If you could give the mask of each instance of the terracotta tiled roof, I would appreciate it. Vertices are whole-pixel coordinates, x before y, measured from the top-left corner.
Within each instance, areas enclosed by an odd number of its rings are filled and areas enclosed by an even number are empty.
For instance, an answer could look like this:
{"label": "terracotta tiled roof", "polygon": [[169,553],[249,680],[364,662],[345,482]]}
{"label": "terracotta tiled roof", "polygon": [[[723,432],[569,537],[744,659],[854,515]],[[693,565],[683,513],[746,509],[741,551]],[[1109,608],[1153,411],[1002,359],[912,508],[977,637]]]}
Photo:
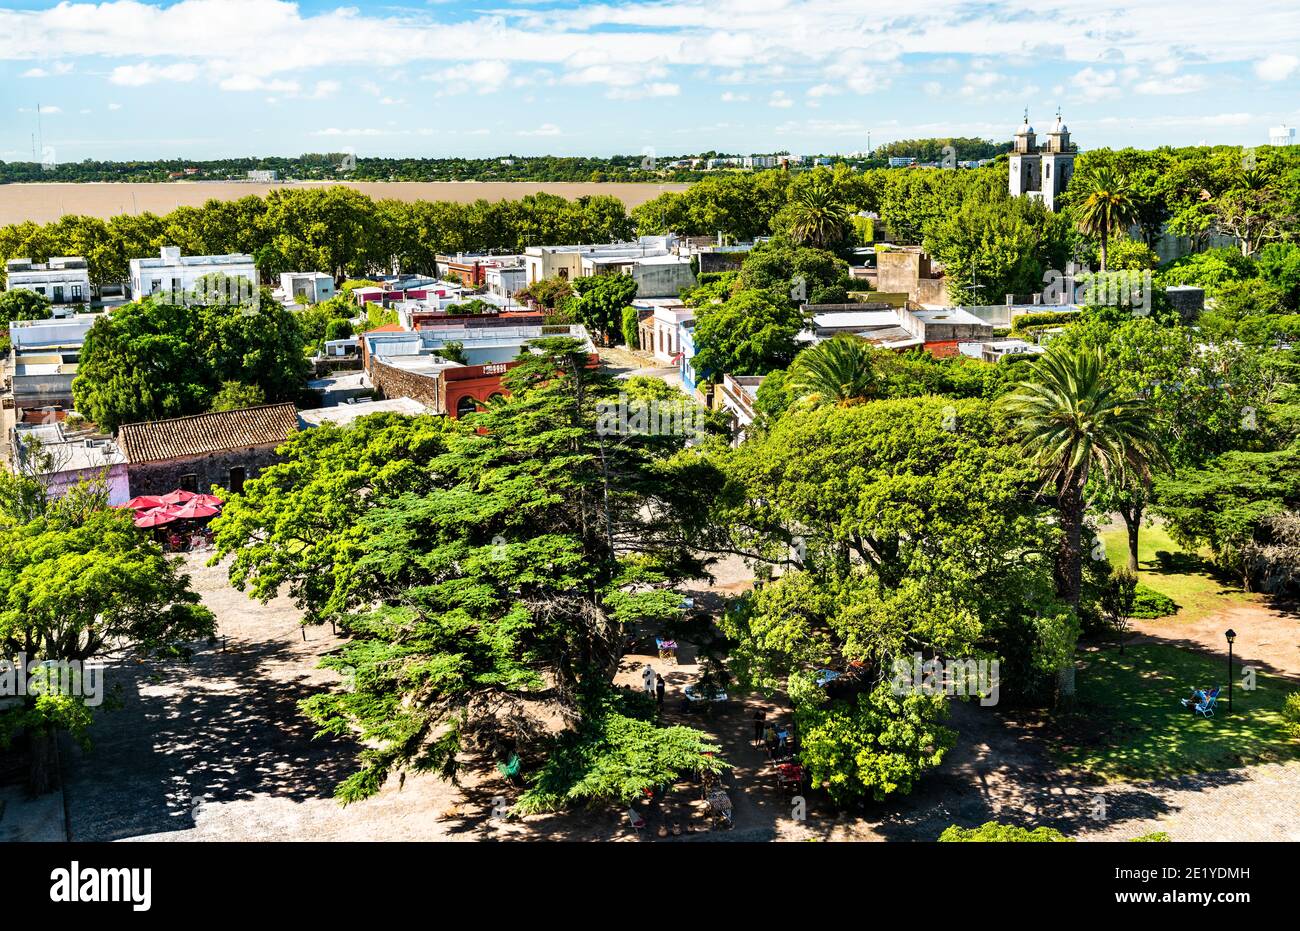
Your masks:
{"label": "terracotta tiled roof", "polygon": [[149,462],[197,456],[208,453],[283,442],[298,424],[295,404],[287,402],[228,411],[216,412],[166,420],[122,425],[117,440],[129,463]]}
{"label": "terracotta tiled roof", "polygon": [[390,323],[366,331],[362,335],[374,333],[406,332],[405,328],[399,323]]}

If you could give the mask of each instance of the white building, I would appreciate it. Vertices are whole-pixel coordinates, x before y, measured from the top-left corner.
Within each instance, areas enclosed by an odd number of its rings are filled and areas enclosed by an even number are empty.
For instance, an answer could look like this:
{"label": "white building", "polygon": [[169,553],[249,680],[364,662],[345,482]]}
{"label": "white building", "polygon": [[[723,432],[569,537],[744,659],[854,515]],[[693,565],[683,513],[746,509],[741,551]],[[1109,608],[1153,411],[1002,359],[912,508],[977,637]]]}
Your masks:
{"label": "white building", "polygon": [[721,407],[732,415],[733,445],[738,445],[746,439],[748,429],[757,416],[755,407],[758,390],[766,376],[735,376],[725,373],[720,388]]}
{"label": "white building", "polygon": [[277,172],[274,170],[249,170],[247,173],[247,180],[251,182],[264,183],[272,183],[277,181]]}
{"label": "white building", "polygon": [[9,385],[15,408],[21,411],[51,407],[70,409],[72,405],[72,383],[77,373],[80,352],[87,333],[100,314],[75,314],[58,320],[13,321],[8,324],[10,342]]}
{"label": "white building", "polygon": [[1270,128],[1269,133],[1269,145],[1278,147],[1296,145],[1296,128],[1283,125]]}
{"label": "white building", "polygon": [[686,306],[677,298],[662,298],[646,299],[638,298],[632,305],[640,311],[649,309],[650,313],[639,322],[638,327],[641,349],[652,353],[656,360],[667,363],[676,363],[682,350],[680,325],[692,322],[695,317],[695,309]]}
{"label": "white building", "polygon": [[87,264],[84,258],[54,256],[44,263],[37,263],[28,258],[19,258],[8,260],[5,265],[8,290],[24,289],[33,291],[46,297],[51,301],[54,317],[63,317],[73,313],[75,304],[89,304],[91,297],[91,288]]}
{"label": "white building", "polygon": [[318,272],[287,272],[280,275],[280,291],[284,302],[294,304],[315,304],[332,298],[335,292],[333,277],[327,274]]}
{"label": "white building", "polygon": [[689,256],[680,254],[678,237],[670,234],[663,236],[644,236],[633,242],[528,247],[523,257],[526,270],[526,284],[530,285],[543,279],[557,277],[570,280],[587,276],[624,273],[634,278],[638,286],[637,297],[675,297],[683,287],[693,286],[695,282]]}
{"label": "white building", "polygon": [[56,422],[40,424],[17,424],[11,432],[11,444],[15,452],[17,468],[41,481],[50,497],[60,497],[81,481],[92,482],[101,480],[105,483],[109,506],[124,505],[130,498],[125,456],[112,438],[87,429],[77,430],[68,427],[66,422]]}
{"label": "white building", "polygon": [[525,287],[527,275],[527,270],[524,264],[503,266],[490,266],[485,269],[485,283],[489,293],[504,301],[512,298],[515,293]]}
{"label": "white building", "polygon": [[1022,339],[1009,338],[997,340],[978,340],[959,343],[958,350],[962,355],[992,363],[998,362],[1009,357],[1028,355],[1038,355],[1047,351],[1045,347]]}
{"label": "white building", "polygon": [[209,275],[222,274],[230,278],[244,278],[255,292],[258,285],[258,273],[252,256],[244,254],[205,256],[182,256],[179,246],[163,246],[159,258],[139,258],[130,260],[130,296],[136,300],[161,292],[184,294],[193,290],[199,279]]}

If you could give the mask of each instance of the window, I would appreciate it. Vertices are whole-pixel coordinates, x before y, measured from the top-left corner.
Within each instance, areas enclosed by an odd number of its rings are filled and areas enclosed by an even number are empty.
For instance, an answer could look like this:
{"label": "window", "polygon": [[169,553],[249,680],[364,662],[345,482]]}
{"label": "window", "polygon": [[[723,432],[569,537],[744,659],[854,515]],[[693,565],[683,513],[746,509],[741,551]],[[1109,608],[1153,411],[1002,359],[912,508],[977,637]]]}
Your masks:
{"label": "window", "polygon": [[196,473],[187,473],[180,476],[180,486],[182,490],[193,492],[198,492],[198,478]]}
{"label": "window", "polygon": [[81,284],[74,284],[70,286],[71,296],[74,301],[82,300],[81,299],[83,295],[83,290]]}
{"label": "window", "polygon": [[237,494],[242,492],[246,475],[246,471],[244,467],[234,467],[229,470],[229,476],[228,487],[231,492]]}
{"label": "window", "polygon": [[160,278],[151,279],[151,283],[149,291],[150,294],[156,293],[160,290],[162,282]]}

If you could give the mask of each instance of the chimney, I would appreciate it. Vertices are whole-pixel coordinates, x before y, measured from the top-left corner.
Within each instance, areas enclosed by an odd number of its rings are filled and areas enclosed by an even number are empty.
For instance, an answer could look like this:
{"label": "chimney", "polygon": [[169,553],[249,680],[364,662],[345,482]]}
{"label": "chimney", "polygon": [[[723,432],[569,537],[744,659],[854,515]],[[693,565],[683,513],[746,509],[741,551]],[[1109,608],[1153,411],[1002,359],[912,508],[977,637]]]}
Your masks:
{"label": "chimney", "polygon": [[1007,306],[1013,306],[1015,302],[1015,295],[1010,293],[1005,295],[1005,302]]}
{"label": "chimney", "polygon": [[179,247],[173,246],[162,246],[160,252],[162,261],[169,264],[178,264],[181,256],[181,251]]}

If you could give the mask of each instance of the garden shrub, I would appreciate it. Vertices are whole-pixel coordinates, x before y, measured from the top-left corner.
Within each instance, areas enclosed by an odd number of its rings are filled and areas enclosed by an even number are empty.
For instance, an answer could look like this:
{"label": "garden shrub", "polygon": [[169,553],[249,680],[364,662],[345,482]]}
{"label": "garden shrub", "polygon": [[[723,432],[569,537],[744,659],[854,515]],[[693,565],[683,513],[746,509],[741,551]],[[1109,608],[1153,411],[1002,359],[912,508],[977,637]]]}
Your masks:
{"label": "garden shrub", "polygon": [[965,828],[955,825],[950,826],[937,838],[941,842],[1073,842],[1058,830],[1041,826],[1031,830],[1013,825],[1004,825],[994,821],[990,821],[976,828]]}
{"label": "garden shrub", "polygon": [[1131,617],[1138,619],[1152,619],[1170,616],[1177,612],[1178,606],[1174,600],[1164,594],[1154,590],[1139,582],[1136,588]]}

